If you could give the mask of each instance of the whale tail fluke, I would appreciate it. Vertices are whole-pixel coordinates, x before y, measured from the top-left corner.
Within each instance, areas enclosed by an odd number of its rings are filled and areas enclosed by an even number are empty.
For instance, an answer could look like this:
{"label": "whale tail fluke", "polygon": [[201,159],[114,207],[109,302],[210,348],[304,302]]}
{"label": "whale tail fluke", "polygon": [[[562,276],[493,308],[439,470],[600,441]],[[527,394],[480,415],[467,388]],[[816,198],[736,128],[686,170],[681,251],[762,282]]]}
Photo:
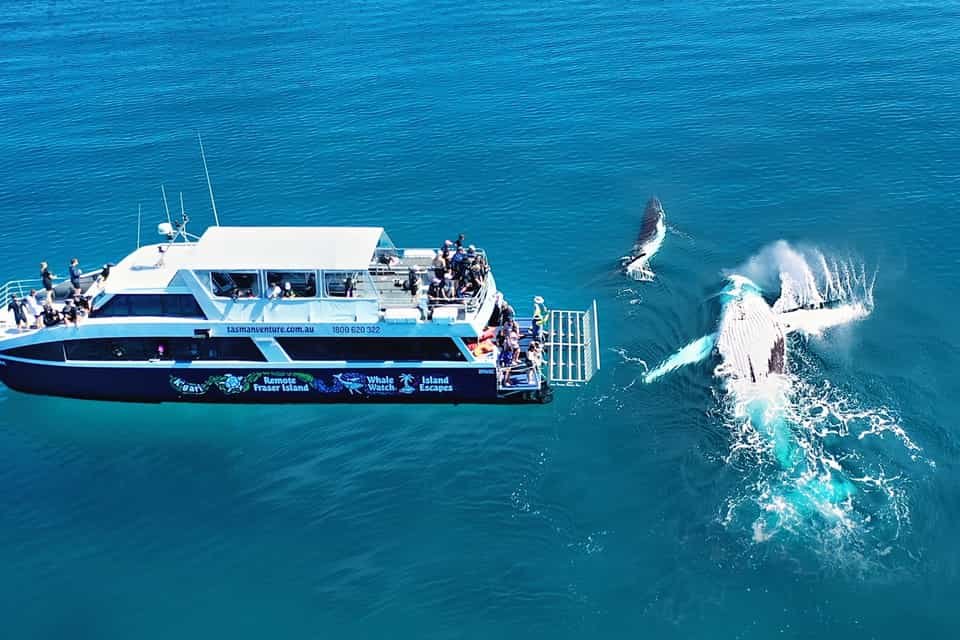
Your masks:
{"label": "whale tail fluke", "polygon": [[703,336],[685,346],[644,375],[644,382],[648,384],[671,372],[684,366],[702,361],[711,355],[716,343],[717,336],[715,333]]}

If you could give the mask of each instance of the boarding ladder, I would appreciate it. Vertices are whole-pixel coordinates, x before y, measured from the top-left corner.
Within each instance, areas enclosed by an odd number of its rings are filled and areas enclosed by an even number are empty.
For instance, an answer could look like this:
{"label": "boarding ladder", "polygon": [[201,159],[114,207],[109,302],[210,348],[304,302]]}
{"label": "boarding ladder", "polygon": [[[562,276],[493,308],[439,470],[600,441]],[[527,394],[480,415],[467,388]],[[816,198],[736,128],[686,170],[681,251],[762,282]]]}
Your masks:
{"label": "boarding ladder", "polygon": [[600,367],[600,358],[596,300],[584,311],[551,310],[545,328],[547,335],[544,352],[544,365],[548,382],[555,386],[580,386],[589,381]]}

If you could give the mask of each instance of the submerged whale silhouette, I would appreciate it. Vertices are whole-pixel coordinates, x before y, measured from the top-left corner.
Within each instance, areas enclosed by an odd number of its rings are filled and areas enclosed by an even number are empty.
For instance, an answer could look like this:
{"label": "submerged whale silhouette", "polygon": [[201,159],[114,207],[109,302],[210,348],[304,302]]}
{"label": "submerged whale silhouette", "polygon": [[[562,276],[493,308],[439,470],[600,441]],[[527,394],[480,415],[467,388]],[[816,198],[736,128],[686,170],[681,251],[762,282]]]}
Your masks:
{"label": "submerged whale silhouette", "polygon": [[624,273],[635,280],[651,280],[654,275],[648,265],[650,259],[659,249],[663,242],[665,234],[665,222],[663,208],[658,198],[652,196],[645,207],[641,229],[630,253],[621,259],[621,266]]}
{"label": "submerged whale silhouette", "polygon": [[720,295],[721,311],[717,330],[686,345],[645,375],[644,382],[650,383],[683,366],[701,361],[715,354],[720,360],[713,373],[721,379],[735,409],[735,417],[751,426],[773,454],[784,480],[775,503],[776,508],[770,508],[754,522],[754,537],[758,540],[766,539],[776,530],[785,511],[802,516],[816,512],[831,520],[843,517],[839,505],[855,493],[855,487],[839,468],[825,469],[807,459],[807,453],[794,431],[788,412],[791,392],[787,369],[787,335],[795,331],[811,334],[864,317],[870,312],[866,305],[854,302],[828,304],[820,300],[798,308],[783,309],[793,306],[788,276],[782,275],[782,297],[772,306],[768,304],[758,286],[746,277],[736,275],[730,276]]}

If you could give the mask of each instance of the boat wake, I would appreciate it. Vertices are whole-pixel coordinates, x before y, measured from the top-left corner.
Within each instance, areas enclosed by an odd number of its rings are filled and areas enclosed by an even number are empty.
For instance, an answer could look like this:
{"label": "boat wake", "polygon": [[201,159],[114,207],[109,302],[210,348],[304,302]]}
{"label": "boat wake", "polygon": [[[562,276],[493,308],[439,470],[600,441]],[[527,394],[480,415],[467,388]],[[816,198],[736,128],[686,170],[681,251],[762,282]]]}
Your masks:
{"label": "boat wake", "polygon": [[[715,416],[732,434],[730,448],[722,459],[741,479],[721,507],[719,520],[728,530],[744,532],[753,544],[775,544],[801,539],[814,553],[830,555],[843,563],[870,564],[890,555],[910,522],[908,465],[922,459],[920,447],[910,439],[895,411],[885,406],[871,406],[852,392],[831,382],[805,343],[810,336],[823,336],[826,329],[865,318],[873,311],[875,275],[854,262],[831,260],[818,251],[802,251],[778,241],[728,275],[728,283],[720,297],[723,306],[718,330],[688,344],[645,375],[645,382],[653,382],[677,368],[719,355],[722,361],[713,372],[721,384]],[[770,307],[760,296],[778,296]],[[828,349],[830,337],[822,338]]]}

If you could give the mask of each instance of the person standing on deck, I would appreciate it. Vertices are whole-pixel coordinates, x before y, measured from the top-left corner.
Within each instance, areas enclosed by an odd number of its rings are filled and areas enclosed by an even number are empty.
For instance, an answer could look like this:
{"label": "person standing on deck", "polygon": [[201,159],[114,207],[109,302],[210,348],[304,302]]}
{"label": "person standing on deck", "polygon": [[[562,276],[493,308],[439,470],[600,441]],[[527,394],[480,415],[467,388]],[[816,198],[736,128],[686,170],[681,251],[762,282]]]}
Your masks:
{"label": "person standing on deck", "polygon": [[33,324],[31,328],[38,329],[43,327],[43,309],[36,298],[37,291],[31,288],[29,296],[25,299],[28,315],[33,318]]}
{"label": "person standing on deck", "polygon": [[46,294],[48,301],[52,302],[54,298],[53,287],[53,281],[56,276],[49,271],[47,262],[43,261],[40,264],[42,286],[46,292]]}
{"label": "person standing on deck", "polygon": [[411,293],[412,299],[416,302],[419,298],[421,283],[421,273],[418,266],[414,265],[409,268],[407,282],[405,288]]}
{"label": "person standing on deck", "polygon": [[442,280],[448,265],[440,250],[436,251],[432,262],[432,266],[434,270],[435,277]]}
{"label": "person standing on deck", "polygon": [[532,322],[532,339],[537,342],[541,342],[544,336],[544,327],[548,321],[549,317],[549,311],[545,306],[543,297],[538,295],[533,298],[534,304],[534,308]]}
{"label": "person standing on deck", "polygon": [[81,289],[81,269],[77,258],[73,258],[70,262],[69,269],[69,276],[72,288],[77,289]]}
{"label": "person standing on deck", "polygon": [[503,306],[501,312],[501,326],[509,322],[514,322],[515,318],[515,310],[509,302],[504,299],[503,302]]}
{"label": "person standing on deck", "polygon": [[505,340],[498,359],[498,364],[500,368],[501,378],[501,386],[512,386],[511,373],[512,369],[517,363],[519,356],[519,341],[514,335]]}
{"label": "person standing on deck", "polygon": [[538,379],[539,370],[543,361],[542,347],[541,343],[534,341],[528,346],[526,354],[526,359],[529,367],[528,372],[528,384],[535,384]]}
{"label": "person standing on deck", "polygon": [[466,257],[466,252],[463,247],[459,247],[450,260],[451,268],[456,279],[461,280],[463,275]]}
{"label": "person standing on deck", "polygon": [[12,312],[13,317],[18,329],[22,331],[27,325],[26,315],[23,307],[23,303],[17,298],[16,294],[13,294],[8,305],[8,310]]}
{"label": "person standing on deck", "polygon": [[346,276],[344,283],[344,287],[345,297],[350,298],[355,297],[356,285],[354,275],[351,273]]}
{"label": "person standing on deck", "polygon": [[504,299],[502,293],[497,292],[495,297],[494,308],[492,312],[487,326],[494,327],[499,327],[501,323],[502,310],[504,306]]}

